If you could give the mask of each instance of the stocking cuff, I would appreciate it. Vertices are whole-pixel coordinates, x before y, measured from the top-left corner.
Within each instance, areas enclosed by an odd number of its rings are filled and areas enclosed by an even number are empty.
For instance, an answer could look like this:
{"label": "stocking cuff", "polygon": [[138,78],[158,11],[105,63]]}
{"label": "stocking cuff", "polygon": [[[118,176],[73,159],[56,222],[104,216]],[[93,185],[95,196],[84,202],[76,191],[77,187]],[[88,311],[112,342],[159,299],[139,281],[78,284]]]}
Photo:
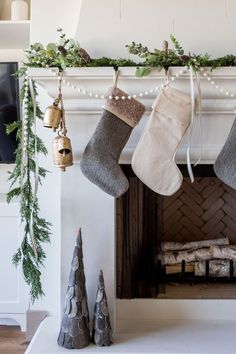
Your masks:
{"label": "stocking cuff", "polygon": [[153,110],[159,112],[169,118],[176,119],[181,123],[185,125],[189,125],[190,121],[191,113],[191,98],[186,94],[178,90],[168,86],[168,89],[163,89],[157,97],[152,106]]}
{"label": "stocking cuff", "polygon": [[[108,92],[106,97],[107,97],[104,107],[106,110],[112,113],[118,117],[126,123],[132,127],[133,127],[138,124],[138,123],[145,111],[145,106],[141,103],[133,98],[127,99],[128,95],[123,91],[118,88],[110,88]],[[112,99],[107,98],[111,95]],[[119,99],[114,98],[118,95]],[[122,97],[126,97],[123,100]]]}

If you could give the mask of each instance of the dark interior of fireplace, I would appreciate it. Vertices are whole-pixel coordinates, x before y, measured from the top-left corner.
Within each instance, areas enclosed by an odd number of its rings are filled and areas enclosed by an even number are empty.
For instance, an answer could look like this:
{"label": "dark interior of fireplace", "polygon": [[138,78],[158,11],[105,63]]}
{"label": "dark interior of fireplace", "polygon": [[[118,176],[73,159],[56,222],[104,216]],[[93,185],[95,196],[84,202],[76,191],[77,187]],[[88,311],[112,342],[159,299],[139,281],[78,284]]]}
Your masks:
{"label": "dark interior of fireplace", "polygon": [[218,179],[214,173],[213,166],[204,164],[194,167],[195,181],[192,185],[188,176],[186,165],[178,165],[184,177],[181,189],[172,196],[168,197],[159,195],[153,192],[136,177],[130,165],[121,165],[122,169],[129,181],[130,187],[126,194],[116,200],[116,218],[117,252],[116,256],[117,270],[117,297],[121,299],[146,298],[236,298],[236,192]]}

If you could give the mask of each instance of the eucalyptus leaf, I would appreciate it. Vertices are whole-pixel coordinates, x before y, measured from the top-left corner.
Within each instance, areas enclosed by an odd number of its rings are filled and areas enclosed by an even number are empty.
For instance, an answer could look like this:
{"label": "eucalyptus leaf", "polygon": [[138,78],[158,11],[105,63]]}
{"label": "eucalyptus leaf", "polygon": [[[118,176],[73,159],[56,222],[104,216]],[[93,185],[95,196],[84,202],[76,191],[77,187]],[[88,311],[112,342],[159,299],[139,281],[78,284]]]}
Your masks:
{"label": "eucalyptus leaf", "polygon": [[142,77],[147,75],[151,73],[150,72],[154,69],[150,67],[138,67],[136,70],[135,76],[136,75],[138,77]]}
{"label": "eucalyptus leaf", "polygon": [[64,46],[66,41],[66,39],[64,38],[60,38],[59,43],[60,46]]}
{"label": "eucalyptus leaf", "polygon": [[76,40],[75,40],[71,38],[68,43],[70,46],[76,46]]}
{"label": "eucalyptus leaf", "polygon": [[67,67],[66,64],[63,62],[61,62],[61,67],[64,71]]}
{"label": "eucalyptus leaf", "polygon": [[50,51],[55,52],[57,51],[57,47],[55,43],[49,43],[48,45],[47,43],[46,50],[52,52]]}
{"label": "eucalyptus leaf", "polygon": [[38,42],[37,42],[33,44],[33,48],[37,50],[41,50],[42,49],[43,51],[44,47],[43,44],[42,44]]}

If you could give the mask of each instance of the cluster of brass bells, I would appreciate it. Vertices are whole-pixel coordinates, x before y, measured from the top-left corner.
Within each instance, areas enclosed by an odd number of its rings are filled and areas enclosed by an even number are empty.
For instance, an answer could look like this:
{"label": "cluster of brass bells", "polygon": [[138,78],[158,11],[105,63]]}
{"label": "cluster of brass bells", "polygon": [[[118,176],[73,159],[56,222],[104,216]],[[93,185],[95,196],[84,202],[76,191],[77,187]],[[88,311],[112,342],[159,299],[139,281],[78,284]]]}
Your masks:
{"label": "cluster of brass bells", "polygon": [[53,105],[47,107],[45,113],[43,123],[44,127],[51,128],[55,133],[58,129],[58,135],[52,140],[53,150],[52,148],[53,156],[53,161],[55,166],[60,168],[63,172],[68,167],[73,165],[73,158],[71,142],[69,138],[66,135],[67,132],[65,124],[65,113],[63,105],[62,97],[61,92],[61,81],[60,79],[59,93],[60,91],[58,98],[55,99]]}

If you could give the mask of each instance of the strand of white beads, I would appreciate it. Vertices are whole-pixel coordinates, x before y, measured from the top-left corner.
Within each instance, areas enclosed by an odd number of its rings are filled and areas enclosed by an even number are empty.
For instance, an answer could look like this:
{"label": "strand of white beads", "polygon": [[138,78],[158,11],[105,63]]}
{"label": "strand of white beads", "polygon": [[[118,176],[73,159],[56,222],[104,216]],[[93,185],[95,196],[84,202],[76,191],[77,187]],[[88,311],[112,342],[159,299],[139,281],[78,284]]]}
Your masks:
{"label": "strand of white beads", "polygon": [[[157,94],[155,93],[164,87],[168,87],[170,83],[173,82],[186,72],[189,68],[185,67],[174,75],[170,75],[170,77],[165,84],[163,83],[159,86],[140,92],[136,93],[132,95],[124,96],[114,96],[116,97],[110,96],[107,98],[111,99],[115,99],[117,100],[122,99],[122,100],[134,98],[139,98],[147,96],[150,94]],[[200,68],[201,78],[206,79],[209,84],[213,87],[219,92],[223,95],[233,98],[236,97],[234,93],[224,89],[217,83],[212,79],[209,73],[204,68]],[[93,92],[89,90],[86,90],[71,82],[65,77],[62,81],[63,84],[71,88],[76,91],[80,94],[86,96],[97,99],[104,99],[106,95],[102,95]],[[56,76],[58,75],[58,69],[49,68],[51,73]]]}
{"label": "strand of white beads", "polygon": [[28,111],[29,93],[29,86],[27,72],[25,76],[24,87],[24,91],[23,110],[23,119],[22,123],[23,143],[23,148],[25,152],[27,150],[28,138]]}
{"label": "strand of white beads", "polygon": [[213,80],[212,79],[209,73],[210,72],[205,71],[205,69],[203,68],[201,68],[200,71],[202,74],[202,76],[201,77],[207,80],[207,82],[219,92],[223,95],[227,96],[228,97],[234,98],[235,96],[235,94],[234,93],[224,89],[217,83]]}
{"label": "strand of white beads", "polygon": [[[189,68],[185,67],[184,68],[174,75],[171,75],[169,80],[167,80],[165,84],[162,84],[151,89],[136,93],[132,95],[124,96],[114,96],[116,97],[111,96],[107,97],[110,99],[114,99],[118,100],[121,99],[123,100],[128,99],[148,96],[150,94],[156,94],[156,92],[170,84],[170,82],[174,82],[180,76],[184,74],[184,72]],[[97,93],[95,93],[91,91],[86,90],[73,83],[71,83],[68,79],[64,78],[62,81],[63,84],[71,88],[76,91],[80,94],[91,97],[97,99],[105,99],[105,94],[101,95]],[[58,69],[53,69],[51,68],[49,69],[52,74],[56,76],[58,75]]]}

